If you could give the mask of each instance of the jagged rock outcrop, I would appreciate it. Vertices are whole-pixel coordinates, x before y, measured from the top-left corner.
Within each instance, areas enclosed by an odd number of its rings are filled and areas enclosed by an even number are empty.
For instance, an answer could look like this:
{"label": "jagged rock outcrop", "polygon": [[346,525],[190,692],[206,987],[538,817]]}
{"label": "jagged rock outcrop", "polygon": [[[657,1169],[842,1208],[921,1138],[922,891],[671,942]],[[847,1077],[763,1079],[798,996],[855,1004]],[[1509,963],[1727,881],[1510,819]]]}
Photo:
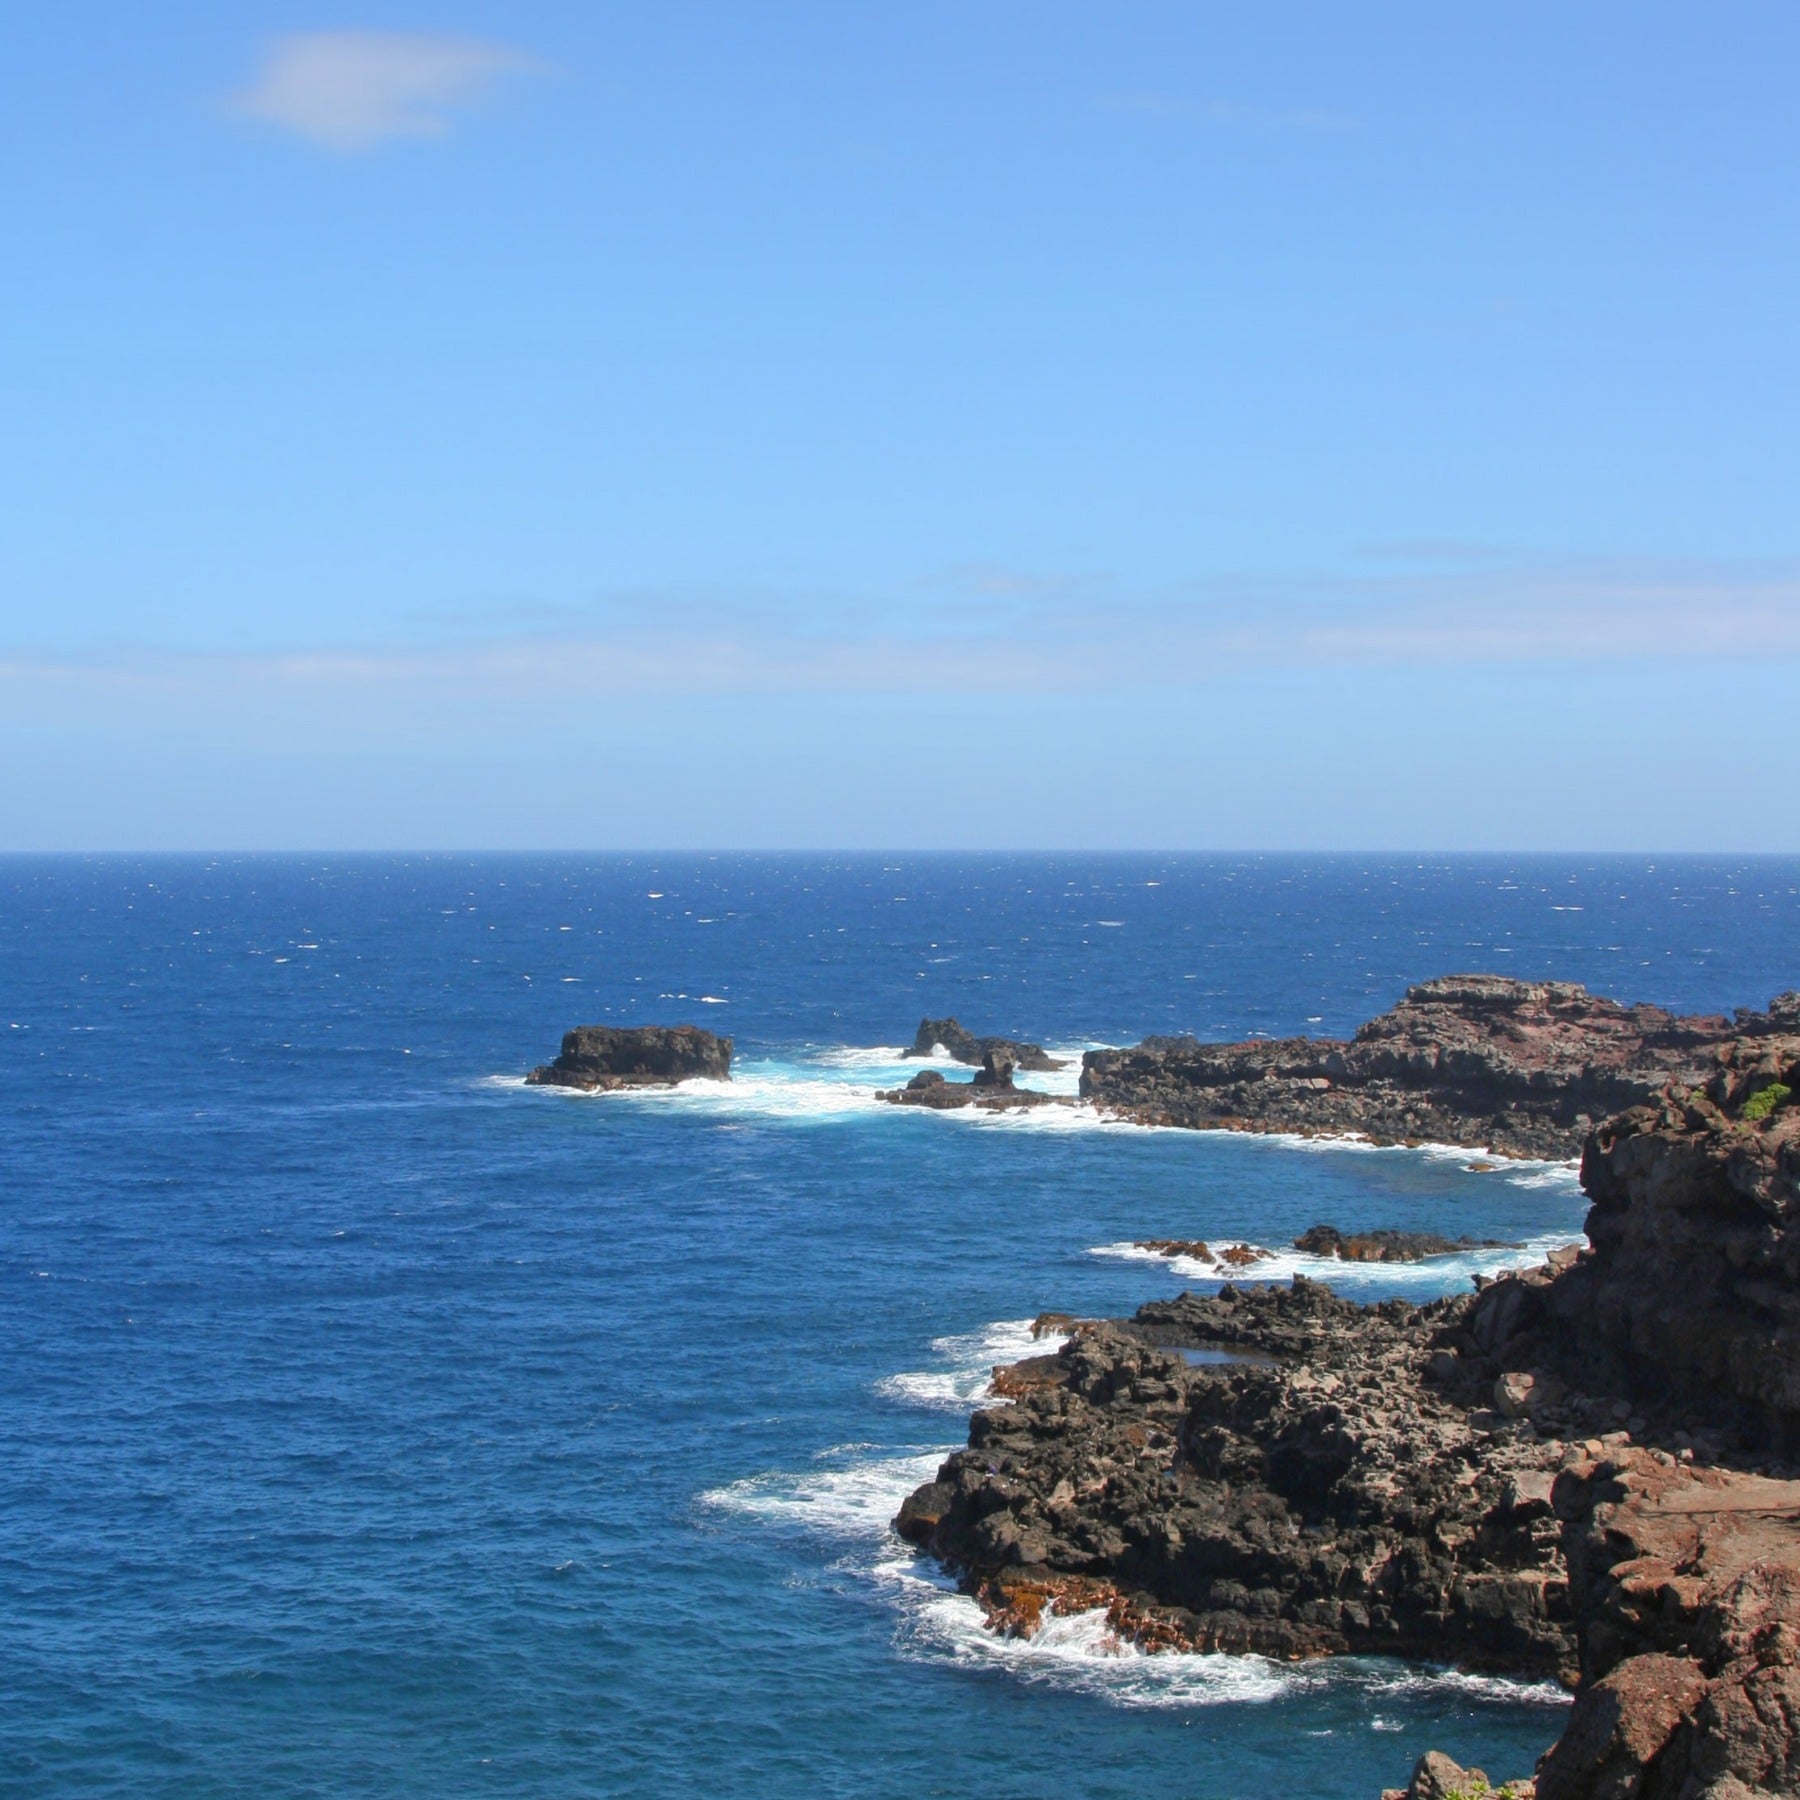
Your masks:
{"label": "jagged rock outcrop", "polygon": [[1706,1431],[1737,1450],[1787,1456],[1800,1450],[1800,1102],[1800,1031],[1733,1039],[1714,1047],[1702,1081],[1679,1085],[1599,1126],[1584,1151],[1581,1181],[1593,1203],[1584,1225],[1591,1248],[1550,1283],[1522,1276],[1497,1282],[1480,1301],[1474,1327],[1516,1365],[1532,1360],[1554,1365],[1566,1381],[1632,1396],[1647,1412],[1704,1418]]}
{"label": "jagged rock outcrop", "polygon": [[906,1058],[929,1058],[937,1055],[940,1049],[954,1060],[967,1065],[981,1067],[990,1052],[1006,1059],[1019,1069],[1028,1072],[1045,1072],[1059,1070],[1067,1066],[1063,1060],[1050,1057],[1041,1045],[991,1036],[977,1037],[968,1032],[954,1017],[940,1019],[922,1018],[912,1046],[901,1054]]}
{"label": "jagged rock outcrop", "polygon": [[[1098,1324],[1079,1331],[1055,1358],[1035,1358],[1015,1405],[976,1413],[969,1441],[903,1508],[897,1528],[957,1569],[1002,1625],[1031,1625],[1045,1605],[1110,1607],[1120,1628],[1145,1642],[1296,1657],[1354,1651],[1455,1659],[1471,1667],[1572,1673],[1575,1654],[1550,1493],[1559,1451],[1498,1416],[1477,1420],[1425,1378],[1438,1335],[1472,1304],[1469,1296],[1420,1308],[1397,1300],[1359,1308],[1302,1279],[1289,1288],[1233,1290],[1146,1307],[1130,1325]],[[1240,1352],[1244,1359],[1196,1366],[1168,1344]]]}
{"label": "jagged rock outcrop", "polygon": [[1800,1009],[1780,1001],[1752,1032],[1717,1045],[1702,1083],[1678,1085],[1598,1127],[1583,1154],[1590,1248],[1551,1267],[1492,1282],[1469,1310],[1455,1363],[1436,1372],[1451,1388],[1479,1389],[1493,1371],[1495,1403],[1543,1429],[1572,1431],[1576,1389],[1610,1392],[1624,1430],[1572,1445],[1554,1488],[1579,1646],[1581,1685],[1569,1725],[1537,1770],[1537,1800],[1736,1800],[1800,1793],[1800,1485],[1785,1462],[1800,1446],[1800,1029]]}
{"label": "jagged rock outcrop", "polygon": [[980,1058],[980,1066],[968,1082],[951,1082],[935,1070],[920,1071],[903,1088],[880,1091],[876,1097],[891,1104],[949,1110],[971,1106],[993,1111],[1073,1103],[1069,1096],[1055,1096],[1016,1087],[1013,1057],[990,1042]]}
{"label": "jagged rock outcrop", "polygon": [[[1592,1131],[1583,1160],[1590,1244],[1433,1305],[1356,1307],[1307,1282],[1150,1304],[1128,1322],[1078,1322],[1058,1355],[1033,1357],[995,1385],[1016,1403],[976,1413],[968,1444],[905,1504],[897,1528],[954,1567],[1000,1628],[1029,1634],[1047,1610],[1104,1607],[1115,1630],[1150,1648],[1186,1646],[1289,1656],[1380,1650],[1517,1673],[1579,1675],[1570,1724],[1535,1774],[1537,1800],[1744,1800],[1800,1793],[1800,1203],[1800,1003],[1786,997],[1728,1034],[1679,1044],[1682,1073]],[[1475,1774],[1436,1754],[1420,1762],[1405,1797],[1474,1791]],[[1231,1357],[1195,1366],[1184,1351]]]}
{"label": "jagged rock outcrop", "polygon": [[1554,1504],[1563,1518],[1580,1647],[1582,1684],[1569,1724],[1538,1769],[1537,1800],[1610,1800],[1614,1796],[1641,1796],[1643,1800],[1733,1800],[1800,1793],[1800,1482],[1688,1465],[1662,1451],[1635,1448],[1572,1457],[1554,1487]]}
{"label": "jagged rock outcrop", "polygon": [[1434,1141],[1481,1147],[1514,1157],[1573,1158],[1595,1121],[1653,1098],[1669,1080],[1705,1080],[1712,1051],[1733,1038],[1779,1033],[1800,1013],[1800,996],[1781,995],[1766,1014],[1740,1014],[1737,1019],[1681,1017],[1654,1006],[1622,1006],[1574,984],[1463,974],[1419,984],[1393,1010],[1362,1026],[1351,1040],[1297,1039],[1207,1045],[1189,1038],[1154,1037],[1133,1048],[1086,1053],[1080,1092],[1099,1106],[1150,1124],[1360,1136],[1382,1143]]}
{"label": "jagged rock outcrop", "polygon": [[531,1084],[570,1087],[589,1091],[672,1085],[689,1078],[729,1079],[733,1041],[692,1025],[631,1027],[589,1026],[575,1028],[564,1035],[560,1054],[553,1063],[532,1069],[525,1079]]}
{"label": "jagged rock outcrop", "polygon": [[1434,1234],[1385,1229],[1347,1233],[1327,1224],[1315,1225],[1294,1241],[1294,1247],[1310,1255],[1360,1263],[1410,1263],[1482,1249],[1516,1249],[1522,1246],[1497,1240],[1478,1240],[1466,1236],[1453,1240]]}

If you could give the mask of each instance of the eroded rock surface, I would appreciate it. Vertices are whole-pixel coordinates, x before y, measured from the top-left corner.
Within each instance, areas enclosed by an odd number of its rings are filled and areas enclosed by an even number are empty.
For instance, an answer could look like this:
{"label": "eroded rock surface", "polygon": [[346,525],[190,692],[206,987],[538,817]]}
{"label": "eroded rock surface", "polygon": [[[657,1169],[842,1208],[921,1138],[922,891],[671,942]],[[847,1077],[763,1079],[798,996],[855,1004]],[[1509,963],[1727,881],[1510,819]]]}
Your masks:
{"label": "eroded rock surface", "polygon": [[1064,1060],[1050,1057],[1041,1045],[993,1036],[977,1037],[970,1033],[953,1017],[938,1019],[922,1018],[912,1046],[902,1053],[905,1058],[930,1058],[942,1051],[955,1061],[980,1068],[990,1052],[1010,1061],[1016,1068],[1028,1072],[1045,1072],[1059,1070],[1067,1066]]}
{"label": "eroded rock surface", "polygon": [[1704,1081],[1714,1049],[1735,1037],[1800,1029],[1800,995],[1781,995],[1766,1014],[1683,1018],[1651,1005],[1625,1007],[1574,984],[1464,974],[1413,986],[1396,1008],[1362,1026],[1351,1040],[1294,1039],[1206,1045],[1190,1037],[1153,1037],[1132,1048],[1085,1054],[1080,1092],[1097,1104],[1143,1122],[1177,1126],[1323,1134],[1354,1133],[1381,1143],[1436,1142],[1482,1147],[1513,1157],[1573,1158],[1596,1121],[1653,1098],[1669,1080]]}
{"label": "eroded rock surface", "polygon": [[[1308,1282],[1148,1304],[1131,1321],[1070,1322],[1072,1341],[997,1384],[1017,1401],[975,1414],[967,1448],[908,1500],[896,1525],[956,1569],[999,1628],[1030,1633],[1048,1609],[1105,1608],[1114,1630],[1151,1648],[1183,1646],[1294,1656],[1377,1650],[1521,1674],[1553,1672],[1580,1680],[1568,1727],[1535,1775],[1538,1800],[1744,1800],[1800,1793],[1800,1413],[1800,1003],[1787,996],[1731,1033],[1679,1044],[1683,1073],[1592,1131],[1582,1160],[1590,1244],[1433,1305],[1355,1306]],[[1440,1796],[1476,1774],[1434,1754],[1397,1795]]]}
{"label": "eroded rock surface", "polygon": [[1385,1229],[1345,1233],[1332,1225],[1315,1225],[1295,1241],[1295,1248],[1312,1255],[1352,1262],[1409,1263],[1481,1249],[1520,1248],[1519,1244],[1465,1237],[1453,1240],[1434,1234]]}
{"label": "eroded rock surface", "polygon": [[525,1079],[531,1084],[569,1087],[592,1091],[672,1085],[689,1078],[729,1079],[733,1041],[692,1025],[627,1027],[595,1026],[578,1027],[564,1035],[560,1054],[553,1063],[532,1069]]}
{"label": "eroded rock surface", "polygon": [[982,1052],[979,1068],[969,1081],[951,1081],[935,1070],[920,1071],[903,1088],[880,1091],[876,1097],[892,1104],[947,1110],[972,1106],[995,1111],[1038,1106],[1074,1104],[1070,1098],[1016,1087],[1014,1061],[1006,1051],[991,1046]]}
{"label": "eroded rock surface", "polygon": [[[1147,1642],[1295,1657],[1355,1651],[1453,1658],[1471,1667],[1573,1673],[1575,1654],[1550,1491],[1560,1451],[1497,1419],[1492,1429],[1425,1379],[1434,1345],[1471,1305],[1471,1296],[1419,1308],[1397,1300],[1359,1308],[1302,1279],[1289,1288],[1234,1290],[1145,1307],[1130,1324],[1100,1323],[1079,1331],[1055,1358],[1036,1358],[1015,1405],[976,1413],[969,1441],[903,1509],[898,1529],[955,1567],[1001,1623],[1030,1624],[1044,1605],[1109,1605],[1129,1633]],[[1255,1359],[1192,1366],[1177,1346],[1251,1353]]]}

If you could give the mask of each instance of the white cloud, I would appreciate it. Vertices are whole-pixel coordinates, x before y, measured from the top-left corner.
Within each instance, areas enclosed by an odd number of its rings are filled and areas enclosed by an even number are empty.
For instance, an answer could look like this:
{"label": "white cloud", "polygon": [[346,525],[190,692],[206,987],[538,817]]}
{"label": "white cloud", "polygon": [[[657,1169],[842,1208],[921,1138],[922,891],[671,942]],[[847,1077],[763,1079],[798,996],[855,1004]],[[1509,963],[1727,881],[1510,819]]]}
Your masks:
{"label": "white cloud", "polygon": [[366,150],[393,139],[440,136],[449,130],[454,111],[475,101],[497,77],[534,68],[534,60],[512,47],[478,40],[438,35],[338,31],[292,35],[275,42],[255,83],[232,98],[233,111],[297,134],[322,147],[347,152]]}
{"label": "white cloud", "polygon": [[963,568],[903,597],[642,591],[543,619],[494,617],[477,636],[358,646],[324,643],[253,652],[103,649],[82,653],[0,647],[0,732],[90,720],[147,729],[157,722],[261,732],[288,718],[302,736],[328,718],[333,733],[397,733],[423,721],[487,719],[524,731],[547,716],[574,718],[597,700],[652,702],[695,696],[1057,694],[1195,686],[1265,669],[1418,669],[1434,680],[1455,669],[1561,667],[1575,684],[1598,671],[1676,663],[1696,669],[1800,662],[1800,566],[1570,559],[1510,562],[1498,557],[1473,567],[1361,578],[1282,576],[1201,581],[1161,592],[1134,591],[1109,577]]}

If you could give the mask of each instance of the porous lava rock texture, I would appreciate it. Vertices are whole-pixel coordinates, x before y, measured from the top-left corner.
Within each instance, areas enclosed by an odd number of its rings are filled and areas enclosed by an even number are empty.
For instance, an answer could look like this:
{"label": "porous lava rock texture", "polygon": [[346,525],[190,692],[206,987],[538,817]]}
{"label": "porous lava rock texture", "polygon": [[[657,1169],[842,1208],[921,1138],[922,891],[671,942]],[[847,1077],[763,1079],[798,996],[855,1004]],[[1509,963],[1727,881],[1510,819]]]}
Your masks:
{"label": "porous lava rock texture", "polygon": [[1623,1006],[1571,983],[1523,981],[1480,974],[1445,977],[1413,986],[1397,1007],[1362,1026],[1350,1040],[1299,1038],[1209,1045],[1188,1037],[1151,1037],[1134,1048],[1087,1052],[1080,1092],[1101,1108],[1151,1124],[1319,1135],[1354,1134],[1378,1143],[1444,1142],[1527,1158],[1572,1159],[1597,1120],[1653,1099],[1668,1081],[1704,1081],[1715,1048],[1736,1037],[1774,1033],[1800,1025],[1800,995],[1782,995],[1765,1014],[1684,1018],[1652,1005]]}
{"label": "porous lava rock texture", "polygon": [[729,1080],[733,1041],[692,1025],[627,1027],[582,1026],[563,1035],[560,1055],[552,1063],[532,1069],[525,1079],[531,1084],[567,1087],[592,1091],[669,1086],[690,1078]]}
{"label": "porous lava rock texture", "polygon": [[994,1047],[992,1041],[982,1053],[977,1071],[969,1081],[950,1081],[934,1069],[922,1071],[901,1088],[879,1091],[877,1098],[892,1104],[942,1110],[975,1107],[994,1112],[1039,1106],[1074,1104],[1071,1098],[1016,1087],[1014,1062],[1008,1051]]}
{"label": "porous lava rock texture", "polygon": [[1009,1061],[1018,1069],[1028,1072],[1050,1072],[1066,1067],[1064,1060],[1052,1057],[1038,1044],[992,1036],[977,1037],[970,1033],[953,1017],[939,1019],[922,1018],[911,1047],[902,1053],[905,1058],[932,1058],[942,1052],[957,1062],[980,1068],[991,1052]]}
{"label": "porous lava rock texture", "polygon": [[[1047,1612],[1104,1607],[1116,1633],[1150,1648],[1200,1647],[1288,1657],[1375,1650],[1521,1675],[1553,1673],[1577,1683],[1569,1725],[1535,1773],[1537,1800],[1747,1800],[1800,1790],[1800,1007],[1786,996],[1765,1014],[1740,1015],[1738,1032],[1683,1047],[1683,1072],[1591,1131],[1582,1161],[1590,1243],[1430,1305],[1356,1306],[1307,1281],[1150,1303],[1127,1322],[1066,1321],[1069,1342],[996,1383],[1014,1402],[976,1413],[966,1448],[905,1503],[896,1527],[952,1567],[999,1628],[1029,1634]],[[1397,1795],[1479,1792],[1474,1773],[1434,1754]]]}
{"label": "porous lava rock texture", "polygon": [[[1248,1288],[1148,1305],[1131,1321],[1084,1325],[1056,1356],[1035,1358],[1000,1385],[1017,1403],[976,1413],[968,1442],[901,1510],[897,1529],[956,1569],[1003,1627],[1031,1626],[1043,1607],[1110,1607],[1121,1630],[1143,1642],[1293,1658],[1351,1651],[1453,1659],[1471,1668],[1573,1674],[1574,1643],[1550,1492],[1560,1452],[1500,1419],[1479,1419],[1427,1379],[1433,1346],[1474,1299],[1358,1307],[1301,1278],[1288,1288]],[[1223,1361],[1191,1364],[1187,1348],[1227,1354]]]}

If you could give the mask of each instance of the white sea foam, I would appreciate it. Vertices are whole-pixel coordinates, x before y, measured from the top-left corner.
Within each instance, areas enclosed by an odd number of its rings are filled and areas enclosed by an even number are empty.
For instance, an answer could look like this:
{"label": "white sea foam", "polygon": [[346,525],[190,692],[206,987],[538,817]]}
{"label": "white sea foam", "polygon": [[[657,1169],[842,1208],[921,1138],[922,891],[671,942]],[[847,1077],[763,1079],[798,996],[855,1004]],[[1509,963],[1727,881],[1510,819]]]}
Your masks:
{"label": "white sea foam", "polygon": [[950,1447],[941,1447],[896,1455],[862,1456],[841,1466],[798,1473],[773,1472],[743,1479],[700,1494],[701,1507],[780,1525],[796,1526],[828,1536],[900,1543],[889,1527],[902,1502],[916,1487],[932,1479]]}
{"label": "white sea foam", "polygon": [[[870,1586],[895,1611],[897,1648],[909,1659],[969,1670],[990,1670],[1016,1679],[1086,1693],[1124,1707],[1188,1709],[1223,1704],[1261,1704],[1292,1694],[1343,1684],[1372,1699],[1445,1690],[1492,1702],[1567,1703],[1553,1684],[1521,1682],[1357,1657],[1289,1666],[1253,1656],[1145,1651],[1113,1634],[1102,1610],[1050,1616],[1030,1640],[1003,1636],[990,1629],[978,1603],[963,1594],[929,1560],[911,1552],[890,1526],[906,1495],[933,1477],[949,1446],[895,1452],[868,1445],[845,1445],[820,1454],[828,1465],[801,1472],[770,1472],[710,1490],[698,1498],[703,1510],[759,1528],[791,1531],[832,1543],[832,1568]],[[1019,1322],[1006,1322],[969,1337],[998,1343],[1022,1329]]]}
{"label": "white sea foam", "polygon": [[[782,1057],[741,1059],[728,1082],[694,1079],[668,1087],[598,1092],[561,1088],[543,1090],[570,1097],[630,1105],[681,1106],[709,1112],[805,1121],[889,1112],[879,1093],[902,1085],[923,1068],[960,1078],[964,1067],[946,1057],[912,1058],[899,1045],[821,1047]],[[1576,1190],[1579,1165],[1573,1162],[1531,1162],[1493,1157],[1489,1151],[1445,1144],[1378,1145],[1356,1135],[1322,1136],[1149,1126],[1078,1100],[1082,1054],[1091,1044],[1047,1047],[1065,1066],[1059,1070],[1020,1074],[1018,1085],[1074,1103],[993,1111],[974,1106],[930,1111],[926,1115],[982,1129],[1063,1133],[1095,1130],[1120,1133],[1175,1132],[1191,1137],[1229,1136],[1243,1143],[1314,1154],[1349,1153],[1458,1162],[1492,1160],[1487,1178],[1530,1189]],[[520,1076],[492,1076],[497,1085],[522,1086]]]}
{"label": "white sea foam", "polygon": [[941,1337],[931,1345],[943,1366],[891,1375],[876,1383],[877,1391],[889,1398],[920,1407],[963,1414],[991,1397],[992,1369],[1035,1355],[1052,1354],[1068,1341],[1066,1334],[1050,1333],[1033,1338],[1030,1320],[1002,1320],[977,1332]]}
{"label": "white sea foam", "polygon": [[[1321,1282],[1411,1285],[1429,1277],[1450,1280],[1538,1266],[1553,1251],[1578,1240],[1565,1230],[1533,1236],[1516,1249],[1476,1248],[1411,1263],[1355,1262],[1307,1254],[1294,1249],[1246,1245],[1263,1251],[1262,1258],[1238,1270],[1190,1255],[1166,1254],[1133,1242],[1116,1242],[1093,1247],[1086,1254],[1101,1259],[1157,1263],[1188,1279],[1215,1282],[1289,1282],[1297,1275]],[[1245,1240],[1223,1237],[1207,1240],[1219,1250]]]}

